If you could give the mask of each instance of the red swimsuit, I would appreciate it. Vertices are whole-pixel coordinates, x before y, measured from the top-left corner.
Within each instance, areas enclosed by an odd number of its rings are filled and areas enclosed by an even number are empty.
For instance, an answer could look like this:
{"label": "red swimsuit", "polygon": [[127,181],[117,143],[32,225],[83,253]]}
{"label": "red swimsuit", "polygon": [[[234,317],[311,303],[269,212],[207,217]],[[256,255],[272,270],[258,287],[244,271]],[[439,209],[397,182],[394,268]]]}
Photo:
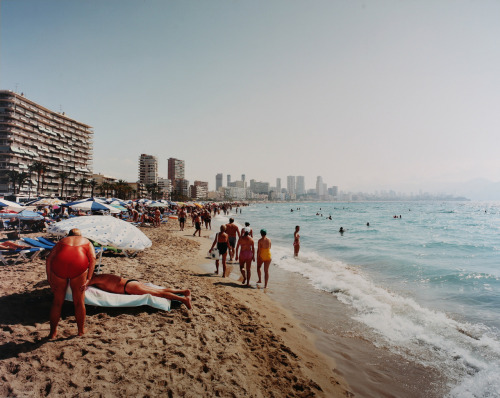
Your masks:
{"label": "red swimsuit", "polygon": [[67,279],[75,278],[85,272],[89,267],[89,257],[88,255],[89,245],[85,244],[78,246],[71,246],[60,242],[56,247],[57,252],[54,255],[51,266],[51,271],[60,278]]}

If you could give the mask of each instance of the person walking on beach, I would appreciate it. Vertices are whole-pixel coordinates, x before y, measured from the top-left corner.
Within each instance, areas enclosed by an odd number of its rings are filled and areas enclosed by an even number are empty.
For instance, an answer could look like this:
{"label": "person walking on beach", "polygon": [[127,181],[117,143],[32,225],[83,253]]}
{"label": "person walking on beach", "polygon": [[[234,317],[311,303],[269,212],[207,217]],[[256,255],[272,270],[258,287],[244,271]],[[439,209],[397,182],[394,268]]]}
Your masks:
{"label": "person walking on beach", "polygon": [[240,238],[240,233],[239,229],[234,223],[234,218],[230,218],[228,224],[226,224],[226,231],[229,237],[229,250],[230,260],[232,261],[233,259],[236,246],[237,238]]}
{"label": "person walking on beach", "polygon": [[226,277],[226,261],[228,250],[228,236],[226,232],[226,226],[221,224],[220,229],[220,233],[217,233],[213,243],[209,251],[211,253],[216,245],[219,253],[219,255],[215,261],[216,269],[215,273],[218,274],[219,272],[219,259],[222,258],[222,264],[223,268],[222,277]]}
{"label": "person walking on beach", "polygon": [[294,256],[297,257],[299,253],[300,247],[300,237],[299,233],[300,229],[300,226],[297,225],[295,228],[294,235],[294,240],[293,244],[294,248]]}
{"label": "person walking on beach", "polygon": [[243,229],[243,234],[238,241],[236,248],[236,260],[239,261],[240,269],[243,279],[242,284],[245,284],[250,287],[251,265],[252,261],[255,261],[255,250],[254,243],[253,239],[249,235],[250,231],[246,228]]}
{"label": "person walking on beach", "polygon": [[262,283],[261,280],[261,267],[264,263],[264,274],[265,284],[264,288],[267,288],[269,277],[269,268],[271,261],[271,240],[267,237],[267,233],[266,229],[261,229],[260,233],[262,238],[258,240],[257,259],[257,264],[258,284]]}
{"label": "person walking on beach", "polygon": [[249,222],[245,222],[245,227],[241,229],[244,230],[242,229],[246,228],[250,231],[249,233],[250,237],[254,238],[253,237],[253,231],[250,227],[250,223]]}
{"label": "person walking on beach", "polygon": [[201,218],[199,213],[197,212],[196,211],[193,215],[193,219],[195,224],[195,231],[193,235],[194,236],[196,236],[196,233],[198,233],[198,236],[201,237]]}
{"label": "person walking on beach", "polygon": [[183,231],[185,226],[186,217],[187,215],[184,207],[183,207],[179,210],[178,214],[178,218],[180,229],[180,231]]}
{"label": "person walking on beach", "polygon": [[93,275],[96,261],[94,247],[89,240],[81,236],[80,230],[75,228],[70,231],[67,237],[60,240],[52,250],[46,260],[46,268],[47,278],[54,296],[50,312],[50,331],[49,338],[54,339],[57,334],[57,327],[60,319],[63,302],[64,303],[68,282],[72,291],[78,334],[80,336],[84,334],[86,311],[84,300],[85,300],[85,291]]}

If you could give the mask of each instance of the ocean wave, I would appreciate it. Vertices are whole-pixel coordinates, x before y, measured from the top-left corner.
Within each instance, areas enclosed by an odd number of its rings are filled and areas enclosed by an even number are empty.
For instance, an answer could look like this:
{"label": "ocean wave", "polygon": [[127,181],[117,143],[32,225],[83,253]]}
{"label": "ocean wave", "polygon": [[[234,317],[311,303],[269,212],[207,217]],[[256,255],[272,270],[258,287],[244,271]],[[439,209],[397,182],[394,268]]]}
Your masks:
{"label": "ocean wave", "polygon": [[[457,321],[445,313],[423,307],[410,297],[406,297],[378,286],[359,268],[350,266],[340,261],[330,260],[313,252],[301,251],[299,258],[291,257],[289,248],[273,246],[273,260],[280,268],[303,275],[314,288],[329,292],[340,301],[355,310],[354,319],[368,327],[376,336],[374,344],[384,347],[409,359],[445,372],[453,384],[473,387],[475,396],[492,396],[486,394],[493,389],[491,376],[500,364],[500,331],[483,325]],[[452,392],[452,396],[460,396],[454,393],[461,390],[457,387]]]}

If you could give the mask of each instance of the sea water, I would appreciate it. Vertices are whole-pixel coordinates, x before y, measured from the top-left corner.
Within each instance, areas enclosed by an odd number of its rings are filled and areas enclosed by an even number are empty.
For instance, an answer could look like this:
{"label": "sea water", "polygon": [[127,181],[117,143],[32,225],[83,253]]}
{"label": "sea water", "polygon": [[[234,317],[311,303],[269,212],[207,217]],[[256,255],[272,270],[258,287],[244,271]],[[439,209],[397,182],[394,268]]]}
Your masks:
{"label": "sea water", "polygon": [[[242,213],[233,214],[239,224],[249,221],[257,241],[260,228],[266,228],[272,243],[272,267],[277,267],[280,272],[292,273],[306,281],[311,290],[326,292],[349,309],[349,315],[353,322],[359,324],[374,346],[384,348],[405,359],[443,374],[447,381],[447,394],[452,397],[500,397],[500,203],[444,202],[316,203],[299,203],[257,204],[242,208]],[[293,234],[296,224],[300,226],[300,253],[296,259],[293,255]],[[328,308],[317,317],[328,317]],[[340,226],[346,231],[339,233]]]}

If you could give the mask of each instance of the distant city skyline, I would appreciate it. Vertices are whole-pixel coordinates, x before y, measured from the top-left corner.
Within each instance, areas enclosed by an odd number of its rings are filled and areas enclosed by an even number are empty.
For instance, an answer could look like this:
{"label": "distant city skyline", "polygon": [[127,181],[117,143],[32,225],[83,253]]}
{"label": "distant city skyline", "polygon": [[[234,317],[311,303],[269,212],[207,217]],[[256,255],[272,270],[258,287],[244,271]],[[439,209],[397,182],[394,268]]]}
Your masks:
{"label": "distant city skyline", "polygon": [[352,1],[348,2],[283,0],[242,2],[223,0],[217,2],[112,0],[101,2],[23,0],[0,2],[0,88],[22,93],[46,108],[57,110],[94,128],[94,171],[129,181],[137,180],[137,159],[142,152],[158,158],[158,176],[167,177],[167,158],[174,156],[186,162],[185,179],[214,182],[214,175],[227,169],[233,178],[246,173],[246,180],[273,182],[279,176],[284,187],[288,175],[304,176],[307,190],[314,188],[317,176],[345,191],[456,192],[461,189],[484,192],[487,197],[500,198],[500,164],[497,153],[500,124],[496,109],[500,99],[500,50],[496,38],[500,37],[500,1],[469,2],[446,0],[436,2]]}

